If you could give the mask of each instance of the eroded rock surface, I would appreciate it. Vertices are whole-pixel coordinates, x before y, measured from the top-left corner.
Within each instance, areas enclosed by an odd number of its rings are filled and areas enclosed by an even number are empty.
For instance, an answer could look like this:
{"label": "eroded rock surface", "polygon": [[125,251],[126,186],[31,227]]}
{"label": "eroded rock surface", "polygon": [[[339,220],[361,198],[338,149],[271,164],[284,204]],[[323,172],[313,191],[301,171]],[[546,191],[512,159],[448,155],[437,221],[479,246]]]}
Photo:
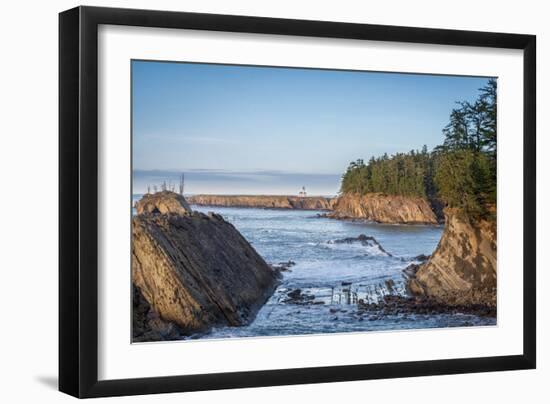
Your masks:
{"label": "eroded rock surface", "polygon": [[349,194],[344,194],[338,198],[333,207],[333,211],[326,216],[341,219],[361,219],[373,221],[381,223],[404,224],[437,224],[438,220],[429,202],[423,198],[389,195],[378,193],[374,193],[365,195]]}
{"label": "eroded rock surface", "polygon": [[[192,212],[182,196],[169,192],[164,192],[144,199],[137,204],[139,214],[132,218],[132,279],[141,294],[162,321],[175,324],[184,335],[206,331],[215,325],[237,326],[246,324],[254,318],[257,311],[272,294],[277,284],[279,273],[268,265],[236,229],[219,215]],[[176,206],[179,201],[181,206]]]}
{"label": "eroded rock surface", "polygon": [[191,208],[183,196],[169,191],[163,191],[152,194],[145,194],[136,204],[136,208],[137,214],[156,213],[165,214],[170,213],[184,215],[191,212]]}
{"label": "eroded rock surface", "polygon": [[331,210],[337,198],[319,197],[315,196],[309,197],[304,197],[280,195],[196,195],[188,198],[188,202],[195,205],[204,206],[235,207],[278,209],[324,210]]}
{"label": "eroded rock surface", "polygon": [[415,268],[411,268],[407,271],[410,278],[408,286],[413,294],[437,298],[441,301],[452,304],[484,304],[492,307],[496,306],[496,289],[497,285],[496,260],[496,223],[492,221],[479,220],[475,221],[467,218],[453,210],[446,210],[446,225],[441,239],[436,249],[427,262]]}
{"label": "eroded rock surface", "polygon": [[140,290],[132,284],[132,295],[133,305],[132,326],[133,342],[141,342],[175,340],[180,339],[182,332],[178,326],[173,323],[164,321],[143,296]]}

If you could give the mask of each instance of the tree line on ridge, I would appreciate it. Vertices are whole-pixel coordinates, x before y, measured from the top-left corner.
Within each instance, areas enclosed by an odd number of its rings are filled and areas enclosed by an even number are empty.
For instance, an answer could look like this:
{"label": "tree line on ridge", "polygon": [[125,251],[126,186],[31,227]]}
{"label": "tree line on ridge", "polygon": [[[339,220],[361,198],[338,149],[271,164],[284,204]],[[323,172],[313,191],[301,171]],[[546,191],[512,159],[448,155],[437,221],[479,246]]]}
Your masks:
{"label": "tree line on ridge", "polygon": [[427,198],[432,201],[438,200],[450,207],[457,208],[472,217],[494,218],[496,200],[497,104],[497,83],[495,79],[490,79],[480,90],[477,98],[474,102],[460,101],[451,113],[448,124],[443,128],[444,142],[429,152],[425,145],[419,150],[412,150],[407,153],[397,153],[391,156],[385,155],[373,157],[366,163],[361,159],[351,162],[342,177],[341,192],[358,194],[377,193]]}

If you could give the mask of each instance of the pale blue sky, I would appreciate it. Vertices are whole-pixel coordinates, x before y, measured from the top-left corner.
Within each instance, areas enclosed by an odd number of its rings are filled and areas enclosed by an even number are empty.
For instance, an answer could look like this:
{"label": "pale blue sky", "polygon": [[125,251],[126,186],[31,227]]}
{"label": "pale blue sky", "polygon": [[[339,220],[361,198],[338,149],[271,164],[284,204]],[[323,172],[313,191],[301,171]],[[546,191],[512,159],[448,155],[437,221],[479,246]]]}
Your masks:
{"label": "pale blue sky", "polygon": [[[420,149],[425,143],[430,149],[442,142],[442,130],[456,101],[476,99],[478,89],[486,83],[486,78],[302,69],[132,61],[134,191],[141,192],[154,174],[184,171],[190,173],[189,181],[196,181],[195,190],[188,186],[189,192],[256,193],[295,193],[297,184],[309,180],[315,184],[312,193],[332,194],[338,191],[338,179],[350,161],[360,158],[367,160],[370,156]],[[325,181],[320,180],[320,175],[326,175]]]}

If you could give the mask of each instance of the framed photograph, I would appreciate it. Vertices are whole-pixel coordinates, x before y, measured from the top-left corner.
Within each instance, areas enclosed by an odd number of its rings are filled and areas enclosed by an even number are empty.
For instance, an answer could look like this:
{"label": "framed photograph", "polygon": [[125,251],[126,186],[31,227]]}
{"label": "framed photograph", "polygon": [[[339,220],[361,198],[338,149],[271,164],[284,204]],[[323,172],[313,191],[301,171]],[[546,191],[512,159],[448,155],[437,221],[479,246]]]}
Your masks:
{"label": "framed photograph", "polygon": [[79,398],[478,372],[536,368],[535,120],[535,36],[526,35],[175,12],[80,7],[60,13],[59,120],[60,151],[59,390]]}

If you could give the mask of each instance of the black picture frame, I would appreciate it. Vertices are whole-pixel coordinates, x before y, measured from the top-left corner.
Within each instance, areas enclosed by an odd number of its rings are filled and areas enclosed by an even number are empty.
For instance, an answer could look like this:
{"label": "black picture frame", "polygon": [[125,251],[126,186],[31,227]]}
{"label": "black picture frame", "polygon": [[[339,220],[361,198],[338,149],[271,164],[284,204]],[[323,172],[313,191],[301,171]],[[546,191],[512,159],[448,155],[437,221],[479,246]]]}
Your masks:
{"label": "black picture frame", "polygon": [[[59,14],[59,290],[59,390],[80,398],[283,385],[495,371],[536,368],[536,126],[536,36],[528,35],[420,28],[286,19],[110,8],[78,7]],[[524,173],[523,296],[523,355],[506,356],[290,369],[98,381],[98,165],[98,28],[100,24],[218,31],[414,43],[519,49],[524,51],[523,128],[524,153],[523,160]]]}

